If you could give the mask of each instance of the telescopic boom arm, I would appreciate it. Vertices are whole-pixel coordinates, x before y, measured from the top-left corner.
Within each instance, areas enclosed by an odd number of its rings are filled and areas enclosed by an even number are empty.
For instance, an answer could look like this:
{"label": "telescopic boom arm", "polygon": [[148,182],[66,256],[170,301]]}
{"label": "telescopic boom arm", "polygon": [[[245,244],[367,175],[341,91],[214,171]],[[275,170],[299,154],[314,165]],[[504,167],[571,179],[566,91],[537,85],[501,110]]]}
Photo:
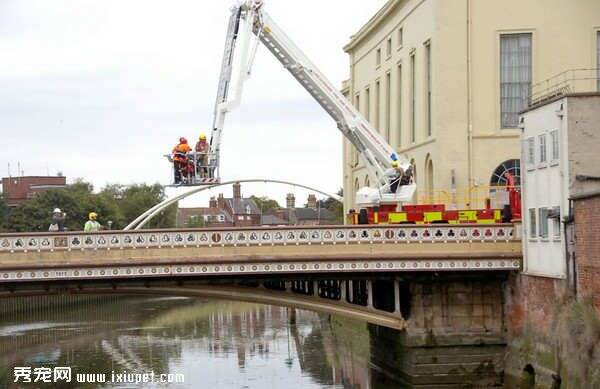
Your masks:
{"label": "telescopic boom arm", "polygon": [[[250,49],[250,31],[254,34],[294,77],[315,99],[335,121],[339,129],[358,151],[371,176],[376,178],[380,193],[390,193],[388,178],[384,173],[391,167],[392,161],[396,161],[406,171],[411,165],[406,158],[398,156],[395,151],[346,98],[335,87],[277,25],[265,11],[262,0],[246,0],[232,8],[215,111],[214,127],[211,142],[211,155],[215,156],[214,164],[218,167],[221,136],[225,115],[230,110],[239,104],[244,82],[249,75],[256,47]],[[227,97],[233,74],[234,54],[237,59],[237,72],[235,86],[235,94],[231,100]],[[409,201],[414,192],[414,188],[399,195],[391,195],[390,200]],[[238,43],[240,51],[236,53]]]}

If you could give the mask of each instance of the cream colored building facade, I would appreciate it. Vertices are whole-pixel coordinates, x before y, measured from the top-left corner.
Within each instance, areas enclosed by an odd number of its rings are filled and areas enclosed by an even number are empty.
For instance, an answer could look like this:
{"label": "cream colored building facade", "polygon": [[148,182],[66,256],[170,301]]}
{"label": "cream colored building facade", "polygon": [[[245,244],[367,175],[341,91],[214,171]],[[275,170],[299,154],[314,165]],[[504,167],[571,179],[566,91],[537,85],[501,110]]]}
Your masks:
{"label": "cream colored building facade", "polygon": [[[519,175],[520,141],[517,113],[525,107],[531,86],[568,69],[600,67],[600,0],[390,0],[351,39],[344,49],[350,55],[350,79],[343,84],[343,93],[398,151],[414,161],[418,186],[416,202],[441,202],[454,207],[481,207],[490,190],[490,184],[503,185],[505,169]],[[344,145],[344,180],[345,210],[355,207],[356,188],[372,183],[354,148],[345,140]]]}

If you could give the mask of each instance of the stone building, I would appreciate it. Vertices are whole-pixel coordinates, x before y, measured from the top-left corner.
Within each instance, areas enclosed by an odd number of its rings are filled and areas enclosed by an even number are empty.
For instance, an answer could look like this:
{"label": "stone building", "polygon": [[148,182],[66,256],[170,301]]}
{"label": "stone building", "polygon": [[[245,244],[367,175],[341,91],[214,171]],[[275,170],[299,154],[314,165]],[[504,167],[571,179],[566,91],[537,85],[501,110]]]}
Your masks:
{"label": "stone building", "polygon": [[[484,199],[497,192],[489,186],[504,185],[503,173],[507,170],[519,175],[520,146],[519,142],[518,115],[526,106],[532,85],[568,69],[600,67],[600,2],[593,0],[570,2],[555,0],[476,0],[390,0],[355,34],[344,48],[350,58],[350,79],[342,85],[344,94],[398,151],[415,162],[418,187],[417,202],[440,202],[448,205],[482,207]],[[344,141],[344,187],[346,212],[355,205],[355,193],[358,188],[373,183],[350,142]]]}

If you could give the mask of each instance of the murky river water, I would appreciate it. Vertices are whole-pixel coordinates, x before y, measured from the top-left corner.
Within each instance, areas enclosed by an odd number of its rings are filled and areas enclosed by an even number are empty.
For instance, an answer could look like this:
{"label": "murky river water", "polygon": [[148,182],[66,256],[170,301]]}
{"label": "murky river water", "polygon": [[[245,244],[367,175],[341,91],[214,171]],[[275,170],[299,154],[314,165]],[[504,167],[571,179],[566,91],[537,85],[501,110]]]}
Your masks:
{"label": "murky river water", "polygon": [[[371,363],[368,331],[365,324],[346,321],[341,324],[336,319],[304,311],[295,311],[295,321],[291,310],[279,307],[233,302],[179,298],[119,297],[87,297],[77,299],[56,297],[44,302],[30,299],[6,300],[0,318],[0,388],[299,388],[395,388],[401,385]],[[67,370],[61,367],[70,368],[70,383],[66,378]],[[152,381],[138,384],[130,381]]]}

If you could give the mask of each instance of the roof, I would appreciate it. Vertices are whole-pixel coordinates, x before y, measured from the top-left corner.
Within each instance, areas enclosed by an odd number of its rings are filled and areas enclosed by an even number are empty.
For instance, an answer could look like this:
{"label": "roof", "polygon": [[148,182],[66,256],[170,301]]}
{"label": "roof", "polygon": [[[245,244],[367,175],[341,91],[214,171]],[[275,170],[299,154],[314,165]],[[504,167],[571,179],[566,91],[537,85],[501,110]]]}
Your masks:
{"label": "roof", "polygon": [[403,2],[402,0],[389,0],[384,5],[376,14],[369,19],[367,23],[362,26],[357,33],[353,34],[350,39],[350,42],[343,47],[344,51],[349,52],[359,44],[371,31],[377,27],[377,25],[391,13],[395,7]]}
{"label": "roof", "polygon": [[178,208],[177,211],[180,217],[185,219],[191,216],[211,216],[224,215],[227,221],[231,221],[231,217],[226,211],[217,208],[203,207],[197,207],[193,208]]}
{"label": "roof", "polygon": [[336,219],[332,212],[325,208],[316,209],[312,208],[294,208],[295,219],[299,221],[302,220],[331,220]]}
{"label": "roof", "polygon": [[287,225],[290,223],[289,222],[285,220],[274,215],[268,214],[266,214],[261,216],[261,224],[264,225]]}
{"label": "roof", "polygon": [[[234,214],[261,214],[261,211],[253,200],[249,198],[240,198],[238,199],[234,198],[225,198],[225,200],[230,206]],[[250,212],[246,212],[248,207],[249,207]]]}

